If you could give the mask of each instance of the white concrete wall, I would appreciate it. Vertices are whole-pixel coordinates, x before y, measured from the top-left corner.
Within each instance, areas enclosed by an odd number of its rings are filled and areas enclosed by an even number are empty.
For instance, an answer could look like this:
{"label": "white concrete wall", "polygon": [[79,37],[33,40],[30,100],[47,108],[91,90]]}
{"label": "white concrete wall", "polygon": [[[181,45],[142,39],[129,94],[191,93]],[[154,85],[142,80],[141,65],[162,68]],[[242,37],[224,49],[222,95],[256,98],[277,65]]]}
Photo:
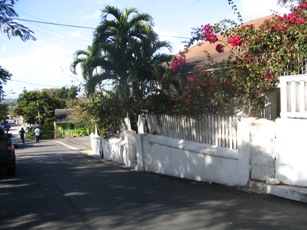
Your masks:
{"label": "white concrete wall", "polygon": [[161,174],[200,181],[212,182],[234,186],[235,185],[246,185],[249,179],[249,155],[250,148],[248,144],[248,136],[250,121],[243,121],[239,128],[241,134],[240,137],[242,140],[239,150],[232,150],[215,146],[170,138],[162,136],[148,134],[138,135],[136,143],[137,151],[137,164],[140,170],[144,170]]}
{"label": "white concrete wall", "polygon": [[130,167],[135,164],[132,164],[133,161],[136,161],[136,132],[134,131],[124,131],[124,138],[126,146],[126,150],[127,150],[126,154],[127,154],[126,158],[127,160],[126,165]]}
{"label": "white concrete wall", "polygon": [[284,184],[307,187],[307,143],[305,134],[307,129],[307,120],[301,119],[278,119],[274,122],[262,119],[249,118],[240,122],[238,130],[238,137],[240,141],[238,150],[231,150],[199,143],[175,139],[157,135],[128,133],[124,134],[124,140],[114,138],[108,139],[101,139],[102,149],[104,158],[113,161],[129,166],[131,166],[131,161],[137,159],[137,169],[168,175],[195,180],[212,182],[230,185],[245,185],[249,179],[264,181],[269,178],[276,178]]}
{"label": "white concrete wall", "polygon": [[99,157],[103,157],[102,140],[103,138],[99,136],[94,134],[95,133],[91,133],[90,138],[91,142],[92,154],[98,157],[99,155]]}
{"label": "white concrete wall", "polygon": [[269,178],[275,178],[275,134],[276,136],[275,122],[270,120],[262,119],[258,119],[251,122],[251,133],[250,131],[251,139],[250,143],[251,145],[251,157],[250,161],[251,167],[251,172],[250,179],[254,180],[265,181]]}
{"label": "white concrete wall", "polygon": [[110,160],[121,164],[128,165],[128,160],[126,144],[125,140],[120,139],[116,138],[111,138],[107,139],[102,139],[102,146],[104,159]]}
{"label": "white concrete wall", "polygon": [[279,119],[275,121],[277,130],[276,135],[277,146],[276,151],[276,178],[280,181],[284,183],[289,185],[302,186],[307,187],[307,137],[306,133],[307,131],[307,119]]}
{"label": "white concrete wall", "polygon": [[[93,136],[92,144],[92,148],[94,152],[98,152],[100,151],[103,156],[103,158],[109,160],[128,166],[132,166],[132,161],[136,161],[136,152],[135,141],[136,135],[135,131],[125,131],[123,135],[124,139],[116,138],[111,138],[107,139],[102,137],[98,138],[95,136]],[[100,148],[95,145],[99,145],[100,142]]]}

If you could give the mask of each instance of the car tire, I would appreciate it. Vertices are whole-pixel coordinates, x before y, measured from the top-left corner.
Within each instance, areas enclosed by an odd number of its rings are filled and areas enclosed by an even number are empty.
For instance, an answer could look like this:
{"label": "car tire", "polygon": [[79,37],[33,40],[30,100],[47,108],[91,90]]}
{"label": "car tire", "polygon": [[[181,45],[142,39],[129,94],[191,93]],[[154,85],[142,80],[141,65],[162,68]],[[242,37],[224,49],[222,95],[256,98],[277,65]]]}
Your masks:
{"label": "car tire", "polygon": [[16,174],[16,167],[14,166],[12,167],[7,168],[7,170],[8,174],[12,176]]}
{"label": "car tire", "polygon": [[19,146],[20,145],[16,144],[13,146],[17,149]]}

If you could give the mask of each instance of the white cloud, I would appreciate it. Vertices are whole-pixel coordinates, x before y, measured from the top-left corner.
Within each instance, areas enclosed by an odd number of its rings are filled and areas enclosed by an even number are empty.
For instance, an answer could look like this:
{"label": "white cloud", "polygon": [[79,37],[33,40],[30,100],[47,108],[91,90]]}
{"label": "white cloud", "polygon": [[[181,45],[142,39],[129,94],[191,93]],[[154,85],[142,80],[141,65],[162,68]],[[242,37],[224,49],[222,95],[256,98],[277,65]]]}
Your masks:
{"label": "white cloud", "polygon": [[[172,47],[172,52],[170,53],[176,53],[180,51],[181,50],[183,50],[184,44],[183,44],[180,42],[178,42],[178,33],[175,31],[165,31],[160,29],[159,27],[155,26],[154,29],[154,31],[158,34],[161,41],[167,41],[171,43]],[[165,51],[167,53],[169,52],[166,50],[162,50]]]}
{"label": "white cloud", "polygon": [[29,90],[40,89],[44,88],[61,87],[67,85],[72,85],[72,81],[76,77],[81,80],[81,77],[75,76],[70,72],[70,65],[73,61],[72,56],[68,56],[67,53],[73,53],[65,48],[60,47],[56,44],[48,44],[50,45],[40,46],[35,48],[27,54],[23,56],[16,56],[5,58],[0,59],[1,64],[13,74],[12,81],[8,81],[5,87],[5,91],[12,90],[21,93],[24,86]]}
{"label": "white cloud", "polygon": [[239,0],[237,5],[238,5],[240,13],[241,13],[244,20],[248,20],[255,19],[273,14],[273,12],[281,13],[282,14],[288,12],[288,8],[282,7],[277,4],[277,0],[253,0],[255,1],[249,0]]}

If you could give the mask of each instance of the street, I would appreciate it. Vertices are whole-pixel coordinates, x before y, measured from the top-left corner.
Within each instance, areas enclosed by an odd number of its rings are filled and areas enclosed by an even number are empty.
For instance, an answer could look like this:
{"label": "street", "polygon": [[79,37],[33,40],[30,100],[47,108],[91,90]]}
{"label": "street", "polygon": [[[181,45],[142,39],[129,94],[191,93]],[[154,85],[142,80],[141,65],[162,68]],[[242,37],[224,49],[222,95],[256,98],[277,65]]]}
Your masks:
{"label": "street", "polygon": [[16,149],[17,163],[17,172],[15,177],[8,177],[3,170],[0,174],[0,229],[220,229],[306,229],[307,223],[307,206],[304,204],[270,196],[248,193],[233,188],[215,184],[201,183],[153,174],[140,172],[106,163],[99,159],[95,159],[85,154],[67,147],[54,140],[43,140],[39,143],[30,140]]}

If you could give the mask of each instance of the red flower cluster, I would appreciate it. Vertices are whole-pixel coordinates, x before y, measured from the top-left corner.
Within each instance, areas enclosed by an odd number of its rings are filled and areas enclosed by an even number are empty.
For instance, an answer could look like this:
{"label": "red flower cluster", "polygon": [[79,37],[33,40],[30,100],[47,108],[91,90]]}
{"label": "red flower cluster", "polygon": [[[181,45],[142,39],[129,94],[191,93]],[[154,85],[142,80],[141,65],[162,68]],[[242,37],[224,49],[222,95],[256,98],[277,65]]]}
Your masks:
{"label": "red flower cluster", "polygon": [[274,76],[271,72],[266,72],[263,74],[263,78],[266,79],[271,80],[275,77]]}
{"label": "red flower cluster", "polygon": [[192,75],[188,77],[188,81],[196,81],[198,79],[194,76]]}
{"label": "red flower cluster", "polygon": [[187,99],[187,103],[188,105],[192,105],[194,103],[193,99]]}
{"label": "red flower cluster", "polygon": [[243,30],[250,29],[253,27],[252,25],[248,24],[247,25],[243,25],[242,28]]}
{"label": "red flower cluster", "polygon": [[224,45],[220,44],[218,44],[215,49],[216,49],[217,52],[220,53],[224,52]]}
{"label": "red flower cluster", "polygon": [[284,14],[283,17],[279,17],[279,21],[282,22],[292,24],[296,24],[301,25],[299,24],[303,24],[307,21],[305,19],[300,16],[302,15],[292,12],[288,14]]}
{"label": "red flower cluster", "polygon": [[287,25],[283,26],[275,26],[273,27],[275,31],[284,31],[288,29],[290,27]]}
{"label": "red flower cluster", "polygon": [[205,40],[210,42],[211,43],[216,43],[214,42],[218,41],[217,35],[214,34],[212,29],[210,25],[211,24],[209,24],[205,25],[202,29],[203,33],[204,31],[204,36]]}
{"label": "red flower cluster", "polygon": [[178,58],[177,56],[176,59],[174,59],[171,63],[172,70],[175,72],[178,71],[179,68],[186,63],[186,59],[184,54],[183,52],[179,52]]}
{"label": "red flower cluster", "polygon": [[299,3],[297,8],[302,9],[307,9],[307,2],[303,1],[305,2],[301,2]]}
{"label": "red flower cluster", "polygon": [[241,46],[242,45],[242,41],[240,37],[241,36],[233,36],[228,39],[228,43],[232,45],[233,46]]}
{"label": "red flower cluster", "polygon": [[198,82],[197,80],[198,80],[196,76],[192,75],[190,76],[188,76],[187,86],[190,88],[195,88],[197,86]]}

